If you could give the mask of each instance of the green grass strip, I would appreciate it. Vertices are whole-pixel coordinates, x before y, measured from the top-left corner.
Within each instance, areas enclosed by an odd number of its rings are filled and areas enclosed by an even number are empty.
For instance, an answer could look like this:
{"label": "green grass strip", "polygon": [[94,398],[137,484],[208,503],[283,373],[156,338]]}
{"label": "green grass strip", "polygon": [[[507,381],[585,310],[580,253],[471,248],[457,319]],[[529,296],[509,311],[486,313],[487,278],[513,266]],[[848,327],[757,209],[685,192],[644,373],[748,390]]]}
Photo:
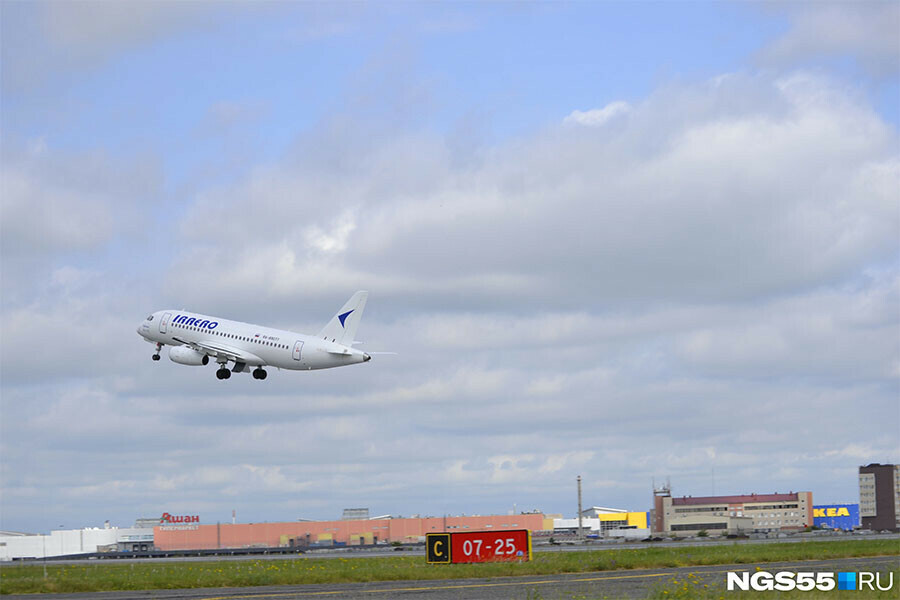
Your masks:
{"label": "green grass strip", "polygon": [[893,539],[818,542],[749,544],[679,547],[653,547],[634,549],[561,552],[537,552],[531,562],[463,565],[427,565],[424,556],[329,558],[311,558],[305,555],[290,559],[258,559],[198,562],[168,562],[152,561],[123,564],[114,562],[96,561],[67,565],[20,564],[0,566],[0,593],[62,593],[214,587],[238,587],[272,585],[313,584],[522,576],[632,569],[730,564],[756,564],[772,562],[889,555],[900,555],[900,540]]}

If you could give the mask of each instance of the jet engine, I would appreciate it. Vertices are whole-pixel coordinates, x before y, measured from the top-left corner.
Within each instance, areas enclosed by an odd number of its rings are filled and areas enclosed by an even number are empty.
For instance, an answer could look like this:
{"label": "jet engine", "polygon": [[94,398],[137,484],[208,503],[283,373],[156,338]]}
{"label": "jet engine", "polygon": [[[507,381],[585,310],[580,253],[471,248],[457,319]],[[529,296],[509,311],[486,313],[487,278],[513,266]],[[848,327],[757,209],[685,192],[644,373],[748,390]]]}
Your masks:
{"label": "jet engine", "polygon": [[209,356],[201,352],[199,352],[187,346],[179,346],[175,347],[171,347],[169,351],[169,356],[170,360],[176,363],[184,365],[196,366],[207,365],[209,362]]}

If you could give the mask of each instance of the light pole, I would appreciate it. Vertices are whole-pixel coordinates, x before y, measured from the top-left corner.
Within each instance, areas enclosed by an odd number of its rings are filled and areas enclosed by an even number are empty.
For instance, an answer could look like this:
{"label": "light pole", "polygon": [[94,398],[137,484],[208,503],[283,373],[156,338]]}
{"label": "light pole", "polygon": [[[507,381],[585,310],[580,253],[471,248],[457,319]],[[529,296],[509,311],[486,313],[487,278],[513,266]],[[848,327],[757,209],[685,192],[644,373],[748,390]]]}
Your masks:
{"label": "light pole", "polygon": [[580,543],[584,538],[583,534],[582,521],[582,494],[581,477],[580,474],[577,478],[578,509],[578,539]]}

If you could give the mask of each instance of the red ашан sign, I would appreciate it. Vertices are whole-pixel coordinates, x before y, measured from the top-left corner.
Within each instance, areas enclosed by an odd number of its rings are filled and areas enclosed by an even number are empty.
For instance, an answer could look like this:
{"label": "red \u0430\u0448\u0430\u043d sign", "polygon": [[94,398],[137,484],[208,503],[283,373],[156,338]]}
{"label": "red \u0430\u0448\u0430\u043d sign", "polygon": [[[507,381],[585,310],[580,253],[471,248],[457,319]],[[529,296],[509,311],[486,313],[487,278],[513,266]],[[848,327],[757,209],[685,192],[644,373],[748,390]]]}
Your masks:
{"label": "red \u0430\u0448\u0430\u043d sign", "polygon": [[181,524],[198,523],[200,522],[199,515],[187,516],[174,516],[165,511],[160,519],[160,524]]}

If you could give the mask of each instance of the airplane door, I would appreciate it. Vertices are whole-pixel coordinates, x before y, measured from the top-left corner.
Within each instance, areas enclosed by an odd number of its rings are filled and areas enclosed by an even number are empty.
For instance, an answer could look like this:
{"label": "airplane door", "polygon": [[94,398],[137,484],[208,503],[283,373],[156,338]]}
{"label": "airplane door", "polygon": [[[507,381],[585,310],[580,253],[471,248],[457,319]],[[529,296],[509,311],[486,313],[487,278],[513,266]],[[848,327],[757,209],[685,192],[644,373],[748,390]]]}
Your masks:
{"label": "airplane door", "polygon": [[162,317],[160,321],[159,328],[160,333],[166,334],[167,330],[167,326],[169,321],[171,317],[171,313],[165,313]]}
{"label": "airplane door", "polygon": [[293,350],[293,359],[299,361],[301,358],[301,352],[303,345],[303,341],[296,341]]}

